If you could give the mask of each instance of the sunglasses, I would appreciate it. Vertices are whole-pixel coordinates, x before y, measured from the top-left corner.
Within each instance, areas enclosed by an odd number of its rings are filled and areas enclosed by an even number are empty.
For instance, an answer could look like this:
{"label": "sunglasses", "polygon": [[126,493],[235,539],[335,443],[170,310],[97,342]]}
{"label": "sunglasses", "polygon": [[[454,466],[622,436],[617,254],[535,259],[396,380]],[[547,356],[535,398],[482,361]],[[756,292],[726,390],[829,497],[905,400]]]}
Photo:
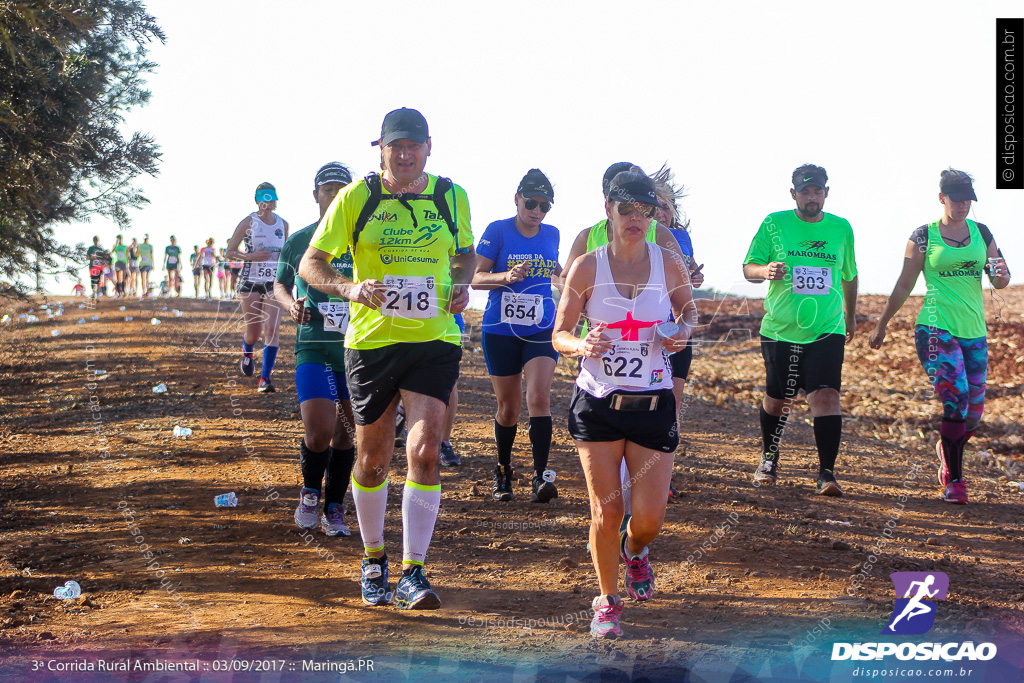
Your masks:
{"label": "sunglasses", "polygon": [[617,211],[620,216],[627,216],[632,214],[638,208],[642,215],[648,218],[653,218],[656,210],[655,206],[647,204],[641,204],[637,202],[621,202],[616,206]]}
{"label": "sunglasses", "polygon": [[527,210],[532,210],[538,207],[538,204],[542,213],[548,213],[551,208],[551,203],[544,201],[540,201],[533,199],[525,199],[524,206]]}

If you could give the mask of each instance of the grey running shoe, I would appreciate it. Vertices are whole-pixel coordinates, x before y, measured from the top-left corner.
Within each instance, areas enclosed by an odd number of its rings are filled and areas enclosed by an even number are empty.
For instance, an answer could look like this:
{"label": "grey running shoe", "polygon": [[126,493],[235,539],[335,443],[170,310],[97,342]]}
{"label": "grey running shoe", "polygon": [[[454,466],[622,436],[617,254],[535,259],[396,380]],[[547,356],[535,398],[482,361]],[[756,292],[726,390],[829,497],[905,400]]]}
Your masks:
{"label": "grey running shoe", "polygon": [[318,518],[318,509],[320,494],[316,489],[307,488],[303,487],[300,492],[300,499],[299,504],[295,511],[294,519],[298,527],[304,529],[312,529],[317,526]]}

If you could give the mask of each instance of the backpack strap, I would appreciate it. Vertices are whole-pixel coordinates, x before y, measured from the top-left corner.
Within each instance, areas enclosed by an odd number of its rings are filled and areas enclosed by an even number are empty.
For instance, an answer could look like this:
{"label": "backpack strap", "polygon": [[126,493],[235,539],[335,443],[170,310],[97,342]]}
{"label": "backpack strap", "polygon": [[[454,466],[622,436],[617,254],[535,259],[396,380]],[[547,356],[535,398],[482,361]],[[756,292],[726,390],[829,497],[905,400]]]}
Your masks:
{"label": "backpack strap", "polygon": [[381,180],[379,173],[370,173],[363,179],[369,191],[369,196],[361,210],[356,222],[352,240],[353,248],[357,244],[359,236],[364,227],[379,205],[382,197]]}
{"label": "backpack strap", "polygon": [[[412,200],[421,200],[428,199],[432,200],[439,216],[443,219],[452,235],[457,237],[458,229],[453,217],[451,209],[445,196],[451,191],[455,202],[452,180],[448,178],[438,176],[433,194],[419,194],[405,193],[392,195],[388,198],[397,200],[410,211],[415,227],[417,222],[414,211],[408,202]],[[376,173],[369,173],[364,180],[369,191],[369,197],[361,210],[356,222],[352,240],[353,246],[358,242],[359,235],[370,218],[379,206],[383,196],[380,174]]]}
{"label": "backpack strap", "polygon": [[453,205],[456,200],[452,182],[449,178],[443,177],[438,177],[435,185],[435,189],[432,198],[438,213],[448,226],[449,230],[453,236],[457,236],[458,229],[453,218],[451,208],[446,200],[445,196],[450,190],[452,193]]}

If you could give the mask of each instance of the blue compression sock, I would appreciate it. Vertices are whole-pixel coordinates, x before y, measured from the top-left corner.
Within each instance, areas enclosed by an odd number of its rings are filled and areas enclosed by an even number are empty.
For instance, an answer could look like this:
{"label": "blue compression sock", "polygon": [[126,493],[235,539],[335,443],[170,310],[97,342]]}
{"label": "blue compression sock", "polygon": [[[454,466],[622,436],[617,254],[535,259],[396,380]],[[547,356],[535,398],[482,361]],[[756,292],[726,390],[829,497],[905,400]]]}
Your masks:
{"label": "blue compression sock", "polygon": [[243,339],[242,345],[243,347],[243,353],[245,357],[252,357],[254,350],[254,345],[246,343]]}
{"label": "blue compression sock", "polygon": [[263,363],[261,373],[261,378],[269,380],[277,355],[279,347],[277,346],[263,346]]}

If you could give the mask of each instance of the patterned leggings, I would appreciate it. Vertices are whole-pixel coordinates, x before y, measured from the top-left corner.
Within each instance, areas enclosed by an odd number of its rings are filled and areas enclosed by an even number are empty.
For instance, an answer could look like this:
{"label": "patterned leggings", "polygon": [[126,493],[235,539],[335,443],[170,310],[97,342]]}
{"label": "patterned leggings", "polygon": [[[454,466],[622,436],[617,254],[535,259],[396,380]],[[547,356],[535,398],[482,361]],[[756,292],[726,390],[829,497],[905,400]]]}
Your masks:
{"label": "patterned leggings", "polygon": [[918,356],[943,405],[943,420],[966,421],[966,429],[970,431],[977,428],[983,413],[986,387],[988,354],[986,337],[971,339],[953,337],[949,331],[918,324],[915,328],[915,343]]}

